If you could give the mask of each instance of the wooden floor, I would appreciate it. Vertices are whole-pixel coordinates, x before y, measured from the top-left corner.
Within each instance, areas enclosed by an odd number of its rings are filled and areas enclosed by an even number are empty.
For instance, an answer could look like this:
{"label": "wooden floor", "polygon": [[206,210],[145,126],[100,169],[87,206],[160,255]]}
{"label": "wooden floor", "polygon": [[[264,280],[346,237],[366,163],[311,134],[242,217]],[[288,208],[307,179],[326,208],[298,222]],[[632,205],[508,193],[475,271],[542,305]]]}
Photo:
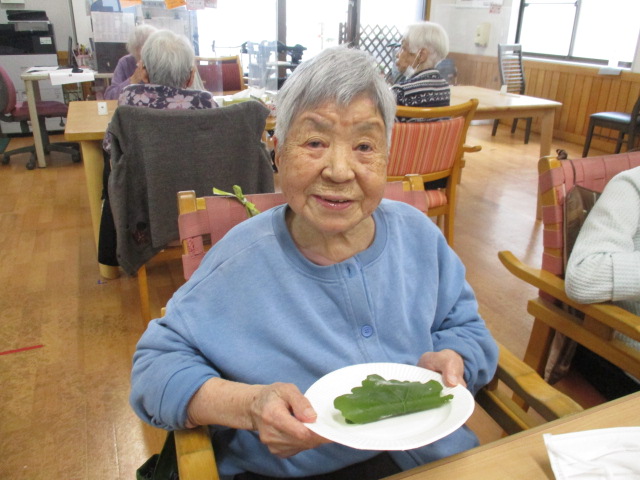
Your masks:
{"label": "wooden floor", "polygon": [[[53,156],[47,169],[25,170],[26,155],[0,168],[0,288],[0,479],[132,479],[136,468],[162,445],[163,433],[141,424],[128,405],[130,364],[135,345],[143,330],[135,278],[124,277],[109,282],[99,278],[82,164],[73,164],[65,155]],[[535,219],[538,137],[533,133],[530,144],[524,146],[522,131],[511,136],[507,127],[499,128],[497,137],[490,137],[491,125],[471,126],[467,143],[483,145],[480,153],[468,155],[460,189],[455,248],[468,269],[468,278],[479,299],[480,310],[497,339],[521,357],[524,351],[532,322],[525,309],[527,300],[537,293],[514,279],[498,261],[497,252],[506,248],[531,265],[540,266],[541,226]],[[180,280],[180,265],[149,269],[155,313],[164,304]],[[581,392],[579,384],[566,387],[584,404],[597,403],[598,399]],[[572,158],[579,158],[582,146],[555,142],[552,148],[564,148]],[[483,442],[493,438],[480,418],[476,420]],[[13,139],[8,149],[19,147],[26,139]]]}

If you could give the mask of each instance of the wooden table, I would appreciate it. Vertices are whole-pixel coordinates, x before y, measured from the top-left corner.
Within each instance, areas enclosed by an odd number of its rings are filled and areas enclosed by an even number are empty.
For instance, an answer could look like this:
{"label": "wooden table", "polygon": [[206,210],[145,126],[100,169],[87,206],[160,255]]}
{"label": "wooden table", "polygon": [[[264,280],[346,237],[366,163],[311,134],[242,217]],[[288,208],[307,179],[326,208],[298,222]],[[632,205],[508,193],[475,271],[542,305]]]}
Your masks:
{"label": "wooden table", "polygon": [[[117,100],[106,101],[108,109],[108,115],[98,115],[97,105],[99,101],[78,101],[70,102],[65,131],[65,140],[79,142],[84,166],[92,224],[96,246],[98,247],[102,202],[103,173],[104,165],[102,143],[105,132],[117,106]],[[110,279],[119,277],[119,268],[111,266],[100,264],[99,268],[101,276]]]}
{"label": "wooden table", "polygon": [[551,151],[555,111],[563,104],[555,101],[522,95],[503,94],[496,90],[473,86],[451,86],[451,105],[462,103],[476,97],[480,101],[473,120],[498,119],[509,119],[527,117],[541,118],[540,147],[540,157],[549,155]]}
{"label": "wooden table", "polygon": [[[510,119],[527,117],[540,118],[541,124],[539,158],[550,155],[553,138],[553,133],[555,110],[563,104],[551,100],[523,95],[504,93],[495,90],[474,86],[451,86],[451,105],[465,102],[472,98],[478,98],[479,104],[473,118],[475,120],[498,119]],[[541,220],[541,206],[540,193],[538,190],[536,213],[536,219]]]}
{"label": "wooden table", "polygon": [[554,477],[542,435],[546,433],[558,434],[613,427],[640,426],[640,392],[622,398],[540,426],[452,456],[387,478],[387,480],[448,480],[505,479],[550,480]]}
{"label": "wooden table", "polygon": [[[37,115],[36,102],[40,100],[39,81],[49,80],[49,72],[37,72],[23,73],[20,78],[24,81],[27,98],[27,102],[29,113],[31,119],[36,119]],[[38,166],[41,168],[46,168],[46,154],[44,150],[40,126],[38,121],[32,121],[31,125]],[[113,73],[96,73],[93,78],[100,79],[112,79]]]}

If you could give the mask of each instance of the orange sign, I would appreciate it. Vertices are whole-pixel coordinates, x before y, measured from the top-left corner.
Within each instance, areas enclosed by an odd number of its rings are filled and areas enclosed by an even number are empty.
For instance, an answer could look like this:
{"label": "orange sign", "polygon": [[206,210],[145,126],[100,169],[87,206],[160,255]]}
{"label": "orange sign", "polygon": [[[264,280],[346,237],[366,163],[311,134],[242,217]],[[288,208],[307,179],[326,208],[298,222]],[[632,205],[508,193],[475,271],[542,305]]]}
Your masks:
{"label": "orange sign", "polygon": [[186,5],[186,0],[165,0],[165,4],[167,9],[171,9],[179,7]]}

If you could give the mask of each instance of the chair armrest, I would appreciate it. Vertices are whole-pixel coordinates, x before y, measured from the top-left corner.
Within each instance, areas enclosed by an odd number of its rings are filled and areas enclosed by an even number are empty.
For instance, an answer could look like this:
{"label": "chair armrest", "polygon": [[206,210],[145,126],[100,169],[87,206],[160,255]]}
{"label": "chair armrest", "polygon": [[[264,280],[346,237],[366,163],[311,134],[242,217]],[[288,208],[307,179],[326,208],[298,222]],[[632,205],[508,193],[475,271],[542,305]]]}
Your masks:
{"label": "chair armrest", "polygon": [[552,420],[582,411],[583,409],[579,404],[546,382],[535,370],[518,358],[511,352],[503,346],[499,344],[500,352],[499,362],[496,375],[502,381],[529,405],[547,420]]}
{"label": "chair armrest", "polygon": [[211,439],[208,429],[204,425],[196,428],[174,431],[179,474],[180,480],[219,480]]}
{"label": "chair armrest", "polygon": [[[476,401],[507,434],[512,434],[535,427],[547,421],[553,420],[582,411],[582,407],[570,398],[545,382],[541,376],[500,344],[500,353],[497,371],[492,381],[477,393]],[[530,406],[539,415],[532,415],[529,411]]]}
{"label": "chair armrest", "polygon": [[472,145],[464,144],[463,147],[463,152],[466,153],[471,153],[478,152],[482,150],[482,146],[480,145]]}
{"label": "chair armrest", "polygon": [[501,262],[512,274],[553,297],[590,317],[640,342],[640,317],[615,305],[609,303],[583,304],[576,302],[568,297],[565,292],[564,280],[547,271],[530,267],[522,262],[509,251],[500,251],[498,255]]}

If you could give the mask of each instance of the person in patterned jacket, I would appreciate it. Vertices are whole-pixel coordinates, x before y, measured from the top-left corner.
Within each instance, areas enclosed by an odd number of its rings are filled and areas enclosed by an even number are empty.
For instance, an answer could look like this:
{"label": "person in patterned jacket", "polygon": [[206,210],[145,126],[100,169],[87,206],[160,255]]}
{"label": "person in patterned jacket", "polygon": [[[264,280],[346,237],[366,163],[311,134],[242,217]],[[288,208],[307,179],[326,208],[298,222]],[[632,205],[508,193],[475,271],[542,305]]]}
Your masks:
{"label": "person in patterned jacket", "polygon": [[416,107],[441,107],[450,105],[450,88],[448,82],[443,78],[435,66],[448,55],[449,43],[447,34],[443,27],[436,23],[430,22],[421,22],[409,26],[403,37],[401,45],[396,55],[396,66],[403,75],[399,81],[390,88],[395,95],[397,105]]}

